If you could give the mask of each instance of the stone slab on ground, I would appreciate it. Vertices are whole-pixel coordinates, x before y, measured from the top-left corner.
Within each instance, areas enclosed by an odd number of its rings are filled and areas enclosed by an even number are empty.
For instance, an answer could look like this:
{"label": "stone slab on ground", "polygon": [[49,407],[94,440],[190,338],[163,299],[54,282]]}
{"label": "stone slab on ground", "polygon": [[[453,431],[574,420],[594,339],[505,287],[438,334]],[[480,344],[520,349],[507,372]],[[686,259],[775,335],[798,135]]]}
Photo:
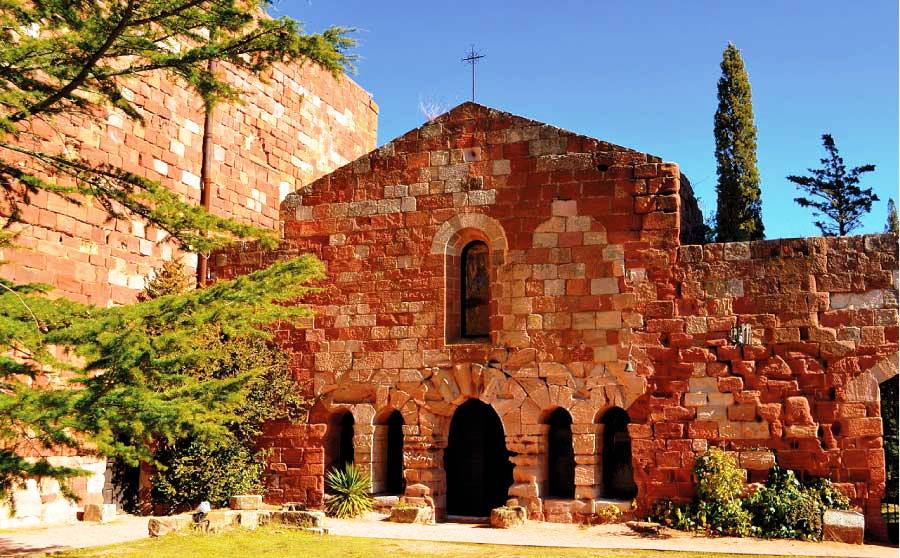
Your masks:
{"label": "stone slab on ground", "polygon": [[823,540],[828,541],[840,542],[850,544],[862,544],[864,539],[865,521],[863,514],[852,511],[828,510],[824,513],[823,520]]}
{"label": "stone slab on ground", "polygon": [[323,511],[273,511],[265,514],[263,522],[294,526],[308,528],[324,528],[325,515]]}
{"label": "stone slab on ground", "polygon": [[524,507],[520,506],[509,507],[505,506],[496,508],[491,511],[490,522],[491,527],[504,529],[524,526],[527,521],[527,513]]}
{"label": "stone slab on ground", "polygon": [[84,506],[83,517],[83,521],[88,522],[98,522],[105,523],[114,520],[117,513],[115,504],[87,504]]}
{"label": "stone slab on ground", "polygon": [[419,523],[425,524],[433,522],[433,508],[426,506],[395,506],[390,509],[389,521],[400,523]]}
{"label": "stone slab on ground", "polygon": [[229,498],[229,508],[233,510],[257,510],[262,508],[262,496],[258,495],[236,495]]}

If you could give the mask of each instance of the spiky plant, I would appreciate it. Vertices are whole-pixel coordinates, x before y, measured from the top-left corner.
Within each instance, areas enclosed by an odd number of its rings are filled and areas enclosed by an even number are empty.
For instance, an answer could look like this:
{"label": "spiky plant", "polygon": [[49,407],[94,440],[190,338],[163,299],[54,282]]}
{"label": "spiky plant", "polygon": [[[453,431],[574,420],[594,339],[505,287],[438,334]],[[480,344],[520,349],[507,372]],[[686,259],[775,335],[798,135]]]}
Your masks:
{"label": "spiky plant", "polygon": [[370,478],[354,464],[348,464],[341,468],[332,469],[326,476],[326,482],[331,495],[325,504],[326,512],[331,516],[339,518],[352,518],[357,517],[373,509],[373,500],[369,494],[372,486]]}

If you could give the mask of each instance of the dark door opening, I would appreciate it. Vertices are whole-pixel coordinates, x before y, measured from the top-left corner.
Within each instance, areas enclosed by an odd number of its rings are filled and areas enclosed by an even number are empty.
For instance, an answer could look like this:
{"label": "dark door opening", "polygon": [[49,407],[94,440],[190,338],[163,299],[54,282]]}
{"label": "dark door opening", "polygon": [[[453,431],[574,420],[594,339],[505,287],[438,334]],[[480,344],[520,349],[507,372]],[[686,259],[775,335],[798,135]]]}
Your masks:
{"label": "dark door opening", "polygon": [[339,443],[338,454],[334,464],[338,469],[343,469],[346,465],[354,463],[354,447],[353,443],[354,431],[354,419],[352,413],[346,412],[341,418],[339,424]]}
{"label": "dark door opening", "polygon": [[403,449],[403,425],[404,423],[402,415],[399,411],[394,411],[390,416],[387,424],[386,467],[385,490],[391,494],[403,494],[405,487],[405,483],[403,473],[404,462]]}
{"label": "dark door opening", "polygon": [[570,414],[564,409],[558,408],[550,416],[547,422],[549,426],[548,439],[548,496],[552,498],[561,498],[570,499],[575,497],[575,465],[571,425],[572,421]]}
{"label": "dark door opening", "polygon": [[447,481],[447,514],[484,517],[490,515],[491,509],[504,505],[508,496],[508,490],[512,483],[512,464],[509,460],[502,423],[492,407],[476,399],[470,399],[456,410],[451,421],[449,436],[444,462]]}
{"label": "dark door opening", "polygon": [[602,422],[604,424],[603,437],[602,462],[603,496],[608,498],[628,500],[633,498],[637,493],[637,488],[634,482],[631,446],[630,438],[627,429],[629,418],[626,412],[620,408],[612,408],[603,415]]}

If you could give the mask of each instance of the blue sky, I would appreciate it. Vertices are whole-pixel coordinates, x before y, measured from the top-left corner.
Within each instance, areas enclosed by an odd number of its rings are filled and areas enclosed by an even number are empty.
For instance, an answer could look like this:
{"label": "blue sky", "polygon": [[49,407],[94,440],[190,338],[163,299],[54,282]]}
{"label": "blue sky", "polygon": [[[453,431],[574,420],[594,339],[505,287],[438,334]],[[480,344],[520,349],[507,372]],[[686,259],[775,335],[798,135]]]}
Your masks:
{"label": "blue sky", "polygon": [[713,122],[722,49],[732,40],[742,51],[752,85],[762,189],[764,221],[768,238],[818,235],[810,212],[792,202],[797,192],[784,176],[803,173],[824,155],[820,134],[831,133],[848,165],[876,164],[864,183],[881,197],[859,232],[881,232],[885,222],[887,197],[898,198],[898,4],[895,0],[850,2],[793,0],[742,2],[715,1],[570,1],[448,2],[277,0],[272,15],[288,15],[304,22],[307,31],[317,31],[331,25],[357,27],[359,67],[354,79],[372,93],[380,107],[379,145],[423,123],[419,100],[435,100],[451,107],[470,98],[469,68],[460,62],[471,43],[487,57],[478,65],[478,102],[611,142],[645,151],[678,163],[691,180],[706,214],[715,208],[715,172]]}

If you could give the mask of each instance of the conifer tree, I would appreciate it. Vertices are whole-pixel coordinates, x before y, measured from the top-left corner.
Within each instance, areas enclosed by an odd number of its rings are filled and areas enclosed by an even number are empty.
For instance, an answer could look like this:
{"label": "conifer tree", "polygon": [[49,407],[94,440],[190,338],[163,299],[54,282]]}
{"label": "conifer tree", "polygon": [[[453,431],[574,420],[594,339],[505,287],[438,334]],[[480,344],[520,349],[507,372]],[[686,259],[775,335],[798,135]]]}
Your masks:
{"label": "conifer tree", "polygon": [[900,222],[898,222],[898,216],[895,204],[893,198],[889,198],[888,203],[888,214],[884,232],[888,233],[892,233],[895,235],[900,235]]}
{"label": "conifer tree", "polygon": [[872,203],[880,200],[870,188],[862,189],[859,185],[861,175],[875,170],[875,165],[868,164],[852,168],[848,171],[831,135],[823,134],[822,140],[828,156],[820,160],[822,168],[808,170],[813,176],[803,176],[791,175],[786,178],[807,193],[811,197],[799,197],[794,199],[801,207],[811,207],[815,216],[827,219],[813,222],[825,236],[844,236],[862,226],[861,217],[871,211]]}
{"label": "conifer tree", "polygon": [[[243,369],[231,374],[196,374],[203,366],[222,358],[222,349],[236,339],[269,340],[272,322],[290,323],[309,312],[289,302],[304,296],[310,281],[324,278],[324,266],[312,256],[304,256],[240,278],[184,293],[161,296],[128,306],[103,309],[49,296],[50,286],[0,280],[0,499],[25,478],[48,477],[63,480],[84,472],[52,464],[46,457],[65,449],[102,454],[132,465],[153,459],[153,445],[189,437],[202,441],[229,438],[237,409],[246,408],[252,374]],[[128,118],[141,121],[141,112],[123,93],[123,81],[161,71],[192,87],[208,106],[238,99],[241,92],[220,79],[209,61],[218,61],[257,74],[279,61],[309,60],[337,74],[350,66],[348,29],[334,28],[307,36],[293,19],[270,19],[262,13],[268,0],[2,0],[0,6],[0,205],[5,227],[0,230],[0,246],[14,245],[14,224],[25,221],[21,209],[36,193],[51,192],[79,204],[97,204],[113,218],[139,218],[163,230],[185,251],[206,253],[239,238],[256,238],[263,248],[277,244],[273,233],[209,214],[154,182],[111,165],[96,165],[75,153],[46,151],[27,139],[35,123],[71,114],[102,119],[108,106],[116,107]]]}
{"label": "conifer tree", "polygon": [[722,75],[718,82],[718,107],[715,115],[714,126],[718,180],[717,187],[716,239],[720,242],[740,241],[762,239],[764,234],[761,212],[761,195],[756,153],[757,130],[755,125],[752,107],[750,83],[740,51],[730,42],[724,51],[721,65]]}
{"label": "conifer tree", "polygon": [[[298,22],[288,18],[272,19],[262,15],[270,0],[40,0],[6,0],[0,3],[0,155],[0,189],[7,226],[22,219],[21,206],[39,191],[53,192],[78,203],[98,203],[113,217],[139,217],[165,231],[186,251],[206,253],[231,241],[235,237],[254,237],[272,245],[275,241],[271,232],[207,213],[197,206],[188,204],[160,184],[111,165],[97,165],[70,152],[44,150],[25,140],[34,125],[51,123],[54,117],[74,113],[98,116],[103,108],[113,107],[138,122],[143,115],[122,90],[126,81],[160,71],[192,88],[210,108],[217,102],[236,100],[241,92],[219,76],[209,61],[217,61],[258,74],[278,61],[310,60],[335,73],[351,66],[353,58],[345,52],[353,43],[344,28],[331,28],[319,34],[304,34]],[[11,234],[7,231],[3,238],[9,243]]]}

